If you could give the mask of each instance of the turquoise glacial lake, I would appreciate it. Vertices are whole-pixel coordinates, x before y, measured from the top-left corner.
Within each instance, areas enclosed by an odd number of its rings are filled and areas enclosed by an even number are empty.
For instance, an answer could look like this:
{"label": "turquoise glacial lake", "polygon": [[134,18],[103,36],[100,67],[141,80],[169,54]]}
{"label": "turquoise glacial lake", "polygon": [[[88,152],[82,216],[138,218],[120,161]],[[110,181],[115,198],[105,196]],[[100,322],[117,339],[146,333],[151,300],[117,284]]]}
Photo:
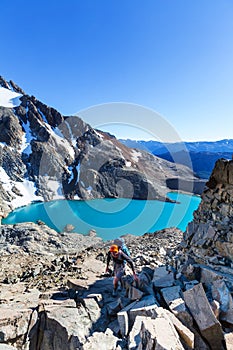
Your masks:
{"label": "turquoise glacial lake", "polygon": [[105,240],[112,239],[125,234],[141,235],[148,232],[154,232],[165,228],[176,227],[185,232],[188,223],[193,220],[193,212],[198,208],[201,198],[197,196],[193,196],[174,192],[169,192],[168,197],[178,202],[176,203],[163,202],[154,200],[135,200],[122,198],[120,199],[98,199],[86,201],[70,200],[57,200],[44,203],[36,203],[23,207],[17,209],[10,213],[7,218],[2,220],[2,224],[13,224],[23,222],[35,222],[38,220],[45,222],[48,226],[54,229],[58,232],[62,232],[68,223],[74,226],[73,232],[87,234],[91,229],[95,229],[98,236]]}

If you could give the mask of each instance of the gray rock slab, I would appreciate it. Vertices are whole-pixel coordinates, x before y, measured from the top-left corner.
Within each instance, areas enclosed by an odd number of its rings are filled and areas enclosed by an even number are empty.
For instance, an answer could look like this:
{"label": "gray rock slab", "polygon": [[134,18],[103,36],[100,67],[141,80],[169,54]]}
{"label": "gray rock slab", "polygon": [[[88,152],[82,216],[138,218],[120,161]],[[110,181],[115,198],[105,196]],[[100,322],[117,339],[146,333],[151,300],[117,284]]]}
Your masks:
{"label": "gray rock slab", "polygon": [[127,335],[128,335],[129,329],[129,324],[128,313],[125,311],[121,311],[117,313],[117,318],[121,335],[124,337]]}
{"label": "gray rock slab", "polygon": [[206,266],[200,266],[201,268],[201,275],[200,282],[203,283],[204,286],[208,288],[212,286],[210,285],[216,280],[222,279],[222,276],[219,274],[214,270]]}
{"label": "gray rock slab", "polygon": [[[135,321],[131,331],[128,338],[128,349],[131,350],[137,350],[142,349],[142,333],[143,323],[146,319],[146,317],[144,316],[138,316]],[[147,345],[148,349],[153,349],[153,348],[155,341],[150,339],[147,339]]]}
{"label": "gray rock slab", "polygon": [[204,223],[200,223],[196,230],[192,239],[190,245],[199,246],[203,246],[201,245],[205,242],[213,241],[214,238],[216,234],[216,230],[209,224]]}
{"label": "gray rock slab", "polygon": [[[155,297],[151,295],[148,295],[143,297],[140,301],[135,301],[131,303],[124,308],[119,312],[118,311],[117,316],[122,336],[123,335],[127,335],[129,331],[130,328],[135,320],[138,310],[138,314],[142,315],[151,315],[153,312],[154,308],[159,306],[159,305]],[[145,307],[152,305],[152,307],[147,309],[146,311]]]}
{"label": "gray rock slab", "polygon": [[27,333],[28,327],[29,322],[32,314],[32,310],[28,309],[13,309],[7,308],[6,304],[4,308],[0,308],[0,342],[9,342],[14,339],[22,337]]}
{"label": "gray rock slab", "polygon": [[184,282],[185,290],[191,289],[192,288],[197,284],[200,282],[197,280],[192,280],[187,282],[186,281]]}
{"label": "gray rock slab", "polygon": [[224,334],[224,337],[226,345],[226,349],[229,350],[233,350],[233,332],[228,333]]}
{"label": "gray rock slab", "polygon": [[35,288],[31,289],[27,289],[27,293],[25,290],[25,284],[23,283],[17,283],[12,285],[0,284],[0,303],[1,307],[2,307],[6,306],[7,308],[14,309],[19,309],[36,308],[39,302],[39,298],[40,294],[39,290]]}
{"label": "gray rock slab", "polygon": [[88,337],[86,342],[85,343],[82,348],[84,350],[92,350],[96,349],[107,350],[113,350],[117,349],[117,342],[121,340],[118,337],[114,336],[113,332],[109,329],[107,329],[105,333],[99,332],[95,332],[91,335],[93,336]]}
{"label": "gray rock slab", "polygon": [[149,295],[148,296],[144,296],[140,301],[137,301],[133,306],[131,303],[131,306],[128,312],[131,324],[134,320],[137,313],[137,309],[139,312],[143,312],[142,310],[147,308],[148,313],[149,311],[149,309],[154,309],[158,307],[159,305],[159,304],[156,299],[155,296]]}
{"label": "gray rock slab", "polygon": [[156,309],[158,308],[157,304],[153,304],[153,305],[144,306],[139,308],[134,308],[129,311],[129,323],[130,327],[132,326],[137,316],[155,317],[156,315]]}
{"label": "gray rock slab", "polygon": [[217,265],[211,266],[204,265],[200,264],[196,264],[195,266],[200,268],[201,270],[201,274],[200,281],[205,287],[210,288],[213,281],[220,279],[224,280],[229,289],[233,290],[233,269],[230,267]]}
{"label": "gray rock slab", "polygon": [[107,305],[107,311],[109,316],[113,316],[117,315],[117,314],[122,308],[122,303],[121,298],[117,298],[115,301],[108,304]]}
{"label": "gray rock slab", "polygon": [[132,330],[130,333],[128,346],[130,350],[145,350],[144,344],[146,344],[146,349],[153,349],[158,350],[162,349],[171,350],[183,350],[184,348],[181,343],[178,334],[175,329],[172,323],[168,318],[164,317],[157,317],[156,319],[152,319],[149,317],[137,316]]}
{"label": "gray rock slab", "polygon": [[166,303],[169,309],[173,312],[176,317],[180,320],[187,326],[192,326],[193,324],[193,319],[189,312],[183,299],[180,286],[172,286],[174,287],[162,288],[161,292]]}
{"label": "gray rock slab", "polygon": [[160,307],[156,309],[157,316],[158,314],[160,317],[164,316],[169,318],[173,324],[178,333],[180,337],[185,343],[189,348],[194,349],[194,341],[195,337],[194,333],[181,322],[174,314],[167,310],[163,308]]}
{"label": "gray rock slab", "polygon": [[98,293],[94,294],[96,293],[92,293],[87,295],[86,294],[85,298],[94,298],[99,305],[102,305],[103,303],[103,298],[101,294],[96,294]]}
{"label": "gray rock slab", "polygon": [[[114,319],[114,320],[109,323],[108,323],[107,327],[112,331],[114,335],[118,336],[120,333],[120,329],[118,321],[118,319]],[[98,329],[96,329],[96,331],[101,331]]]}
{"label": "gray rock slab", "polygon": [[72,289],[76,291],[80,291],[87,290],[88,286],[87,288],[87,281],[83,280],[75,279],[69,279],[68,278],[67,283],[68,288]]}
{"label": "gray rock slab", "polygon": [[155,268],[153,277],[152,282],[154,287],[157,288],[171,287],[174,283],[174,276],[172,271],[168,270],[167,270],[166,266],[161,266],[156,268]]}
{"label": "gray rock slab", "polygon": [[128,298],[133,301],[134,300],[140,300],[142,297],[144,293],[140,290],[136,288],[133,286],[131,286],[128,290]]}
{"label": "gray rock slab", "polygon": [[87,309],[91,319],[94,322],[96,322],[100,316],[100,313],[101,311],[99,306],[98,303],[95,298],[85,298],[83,299],[85,306],[86,310]]}
{"label": "gray rock slab", "polygon": [[81,344],[85,342],[86,338],[89,334],[90,329],[100,316],[100,310],[96,302],[93,300],[96,306],[96,310],[99,310],[99,314],[92,311],[94,310],[89,310],[87,305],[85,308],[82,304],[77,309],[74,300],[70,300],[59,305],[45,305],[42,313],[41,318],[45,317],[44,318],[46,326],[44,329],[40,329],[43,335],[41,343],[41,348],[46,348],[47,344],[54,344],[54,348],[61,350],[70,350],[74,348],[79,348]]}
{"label": "gray rock slab", "polygon": [[188,290],[183,293],[185,302],[189,310],[197,324],[202,335],[207,341],[210,345],[212,350],[221,350],[222,346],[223,334],[221,326],[219,322],[216,318],[209,303],[202,285],[201,283]]}
{"label": "gray rock slab", "polygon": [[217,280],[212,282],[212,294],[213,298],[219,302],[220,306],[220,310],[219,319],[223,321],[225,321],[231,324],[233,324],[233,302],[231,294],[224,281],[222,280]]}

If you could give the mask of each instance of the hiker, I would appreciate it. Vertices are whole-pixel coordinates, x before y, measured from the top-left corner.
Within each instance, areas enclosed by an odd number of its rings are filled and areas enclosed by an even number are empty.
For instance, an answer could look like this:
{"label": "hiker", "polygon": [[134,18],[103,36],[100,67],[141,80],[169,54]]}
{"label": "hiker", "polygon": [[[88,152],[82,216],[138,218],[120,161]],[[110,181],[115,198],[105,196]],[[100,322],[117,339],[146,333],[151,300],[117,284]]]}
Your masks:
{"label": "hiker", "polygon": [[131,258],[120,249],[119,249],[118,245],[113,244],[112,246],[111,244],[107,257],[107,261],[106,272],[108,272],[109,268],[110,261],[112,260],[114,265],[114,274],[113,287],[113,291],[112,295],[115,296],[117,295],[117,291],[118,283],[122,278],[125,273],[125,261],[129,264],[133,272],[133,276],[135,281],[138,281],[138,278],[135,272],[133,262]]}
{"label": "hiker", "polygon": [[127,255],[130,256],[130,252],[124,240],[124,238],[120,237],[121,238],[117,238],[113,241],[113,245],[117,245],[120,250]]}

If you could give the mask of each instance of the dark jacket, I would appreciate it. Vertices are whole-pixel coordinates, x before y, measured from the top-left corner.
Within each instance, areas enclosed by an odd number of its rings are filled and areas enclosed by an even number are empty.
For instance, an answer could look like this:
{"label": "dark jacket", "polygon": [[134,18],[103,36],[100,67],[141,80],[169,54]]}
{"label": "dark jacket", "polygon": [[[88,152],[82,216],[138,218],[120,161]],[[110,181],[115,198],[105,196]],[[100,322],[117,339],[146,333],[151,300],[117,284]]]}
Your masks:
{"label": "dark jacket", "polygon": [[125,261],[129,264],[134,274],[134,267],[132,259],[130,257],[120,250],[117,257],[112,256],[111,252],[109,250],[107,257],[107,265],[108,267],[111,260],[112,260],[114,264],[114,266],[117,265],[125,265]]}

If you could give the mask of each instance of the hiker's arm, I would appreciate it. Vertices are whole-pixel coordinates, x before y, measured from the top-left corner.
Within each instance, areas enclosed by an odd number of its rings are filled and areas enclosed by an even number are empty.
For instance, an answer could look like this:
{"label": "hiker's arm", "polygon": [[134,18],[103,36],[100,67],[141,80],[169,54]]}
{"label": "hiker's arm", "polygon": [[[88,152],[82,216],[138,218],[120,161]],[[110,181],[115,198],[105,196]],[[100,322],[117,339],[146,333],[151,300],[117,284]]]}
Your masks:
{"label": "hiker's arm", "polygon": [[105,272],[108,272],[110,260],[111,260],[111,256],[110,252],[108,252],[107,257],[107,263]]}
{"label": "hiker's arm", "polygon": [[134,265],[132,259],[127,255],[123,252],[121,252],[122,256],[127,262],[130,266],[133,272],[133,274],[135,274]]}
{"label": "hiker's arm", "polygon": [[137,275],[136,275],[133,262],[131,258],[123,252],[121,252],[122,255],[124,259],[124,261],[125,259],[130,266],[132,270],[134,279],[137,281],[138,279]]}

